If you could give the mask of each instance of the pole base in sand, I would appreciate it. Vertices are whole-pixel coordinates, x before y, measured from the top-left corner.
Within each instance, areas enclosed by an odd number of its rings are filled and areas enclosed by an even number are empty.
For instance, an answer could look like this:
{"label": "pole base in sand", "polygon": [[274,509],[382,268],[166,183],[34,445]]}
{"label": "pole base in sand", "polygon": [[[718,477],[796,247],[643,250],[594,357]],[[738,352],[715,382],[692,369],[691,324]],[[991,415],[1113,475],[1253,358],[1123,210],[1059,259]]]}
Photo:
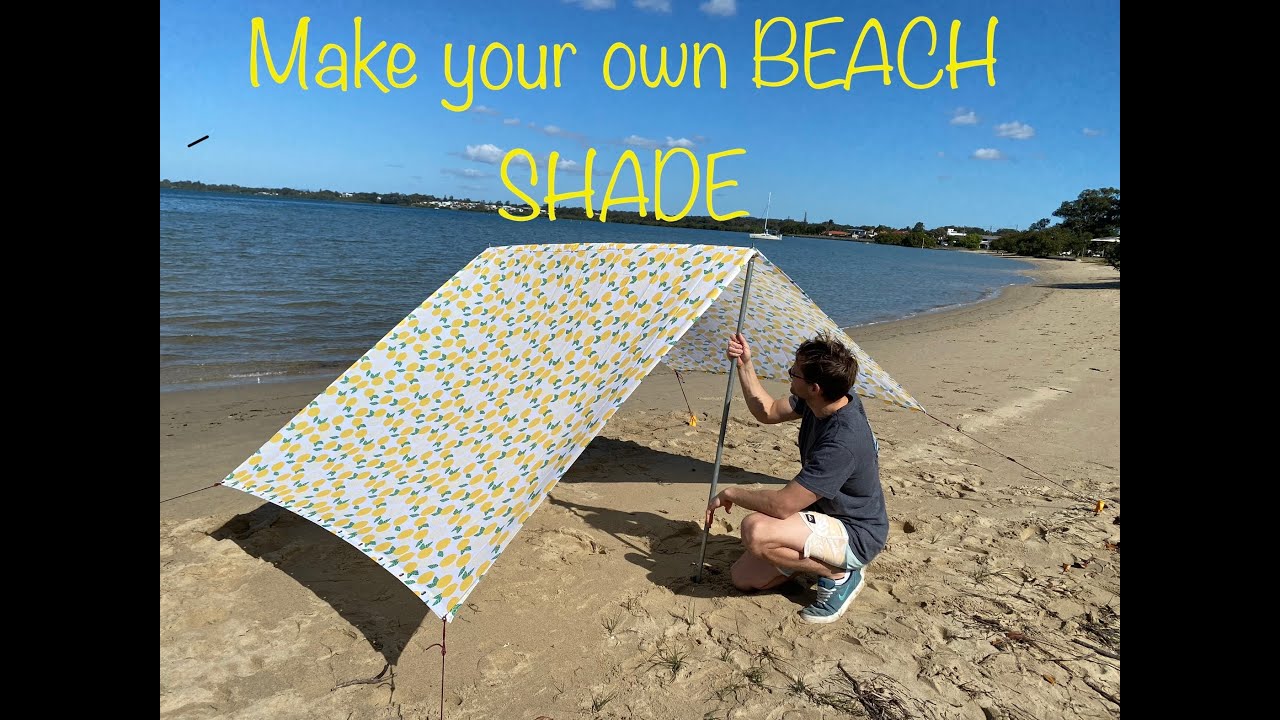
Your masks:
{"label": "pole base in sand", "polygon": [[702,583],[702,575],[719,575],[722,571],[718,568],[708,563],[704,563],[701,569],[701,573],[697,573],[689,578],[696,583]]}

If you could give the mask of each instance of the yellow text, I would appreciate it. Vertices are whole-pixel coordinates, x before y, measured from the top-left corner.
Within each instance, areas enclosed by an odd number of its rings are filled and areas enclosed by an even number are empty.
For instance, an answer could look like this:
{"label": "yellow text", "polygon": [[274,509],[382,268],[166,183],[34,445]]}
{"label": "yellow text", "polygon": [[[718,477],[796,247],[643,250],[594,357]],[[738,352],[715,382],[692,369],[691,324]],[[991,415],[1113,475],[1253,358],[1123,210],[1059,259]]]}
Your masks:
{"label": "yellow text", "polygon": [[[657,50],[658,58],[651,74],[651,68],[655,63],[649,60],[649,46],[640,44],[639,65],[641,79],[647,87],[655,88],[664,83],[670,87],[679,87],[682,83],[688,68],[689,50],[686,43],[680,43],[679,70],[673,75],[668,66],[668,48],[661,45]],[[616,91],[624,90],[631,86],[636,76],[637,64],[636,54],[626,43],[614,42],[604,55],[602,74],[606,85]],[[705,44],[694,43],[692,75],[694,88],[701,88],[702,62],[709,52],[714,50],[718,56],[719,87],[724,90],[727,86],[727,67],[723,50],[714,43]],[[614,75],[614,65],[615,55],[626,58],[626,77],[619,82]]]}
{"label": "yellow text", "polygon": [[[465,71],[460,78],[454,79],[453,44],[448,42],[444,48],[444,71],[446,81],[453,87],[465,90],[465,96],[459,104],[442,98],[441,105],[452,112],[463,112],[470,108],[474,99],[477,74],[482,85],[492,91],[502,90],[509,84],[514,73],[523,89],[530,90],[547,88],[547,45],[538,45],[537,76],[529,80],[525,46],[521,44],[517,45],[514,59],[510,50],[500,42],[489,43],[482,52],[478,69],[475,60],[476,45],[468,45],[466,51]],[[576,55],[577,49],[572,43],[554,44],[552,68],[554,87],[561,88],[561,70],[564,52]]]}
{"label": "yellow text", "polygon": [[[516,148],[506,153],[500,165],[501,180],[510,192],[533,209],[531,213],[516,215],[501,207],[498,213],[506,219],[521,222],[536,219],[542,213],[542,203],[546,204],[548,219],[556,220],[556,202],[582,198],[587,218],[595,218],[592,201],[595,191],[593,184],[593,167],[596,150],[589,147],[582,170],[583,187],[567,192],[556,192],[556,180],[560,154],[552,151],[546,163],[547,191],[541,202],[532,196],[539,183],[536,161],[530,152],[522,148]],[[653,197],[655,218],[672,223],[686,216],[694,205],[702,179],[699,162],[694,153],[684,148],[673,148],[665,152],[655,149],[653,167]],[[640,160],[634,151],[627,150],[616,161],[600,207],[600,221],[605,223],[610,207],[635,203],[640,217],[646,217],[649,198],[645,193],[646,186]],[[676,155],[684,155],[689,161],[692,181],[690,193],[682,209],[676,215],[668,215],[661,207],[661,186],[666,163]],[[746,154],[746,149],[737,148],[708,155],[705,164],[706,207],[713,220],[722,221],[748,215],[744,209],[722,215],[716,212],[713,203],[713,190],[739,185],[736,180],[715,181],[715,161],[728,157]],[[510,170],[512,163],[529,167],[529,192],[512,181]],[[629,169],[636,188],[635,195],[619,196],[614,194],[625,168]]]}
{"label": "yellow text", "polygon": [[[362,77],[366,77],[385,94],[390,92],[388,85],[397,89],[406,89],[416,82],[417,73],[404,78],[399,77],[412,70],[417,56],[408,45],[397,43],[392,46],[387,56],[385,74],[386,84],[370,67],[370,62],[387,47],[387,41],[381,41],[365,54],[362,30],[362,18],[358,16],[354,18],[353,62],[348,73],[348,51],[339,44],[329,43],[323,46],[318,56],[318,63],[322,65],[332,53],[336,53],[336,64],[322,67],[316,72],[314,80],[320,87],[328,89],[338,88],[345,92],[353,80],[355,88],[362,88]],[[296,27],[287,65],[280,72],[273,60],[266,35],[265,23],[262,17],[256,17],[251,20],[250,82],[253,87],[260,87],[258,66],[259,46],[268,72],[276,84],[285,84],[297,63],[297,76],[301,89],[307,90],[306,59],[310,17],[301,17]],[[406,56],[404,64],[399,64],[396,59],[403,52]]]}
{"label": "yellow text", "polygon": [[[889,62],[889,51],[883,27],[874,17],[865,22],[850,54],[844,77],[821,80],[815,79],[812,66],[813,59],[836,54],[835,48],[816,46],[814,32],[823,25],[844,23],[842,17],[831,17],[805,23],[802,59],[805,81],[811,88],[819,90],[839,86],[848,91],[856,74],[880,71],[884,85],[891,85],[893,67]],[[799,75],[801,62],[792,57],[797,45],[797,27],[788,17],[775,17],[763,23],[758,18],[755,23],[755,72],[753,79],[756,87],[781,87],[789,84]],[[911,20],[900,33],[897,51],[898,74],[906,85],[914,89],[925,89],[935,86],[941,79],[944,68],[949,75],[950,88],[957,89],[957,72],[964,69],[986,67],[988,86],[996,86],[994,67],[996,61],[994,43],[998,17],[990,17],[987,26],[985,56],[974,60],[958,61],[957,46],[961,24],[959,20],[952,20],[949,37],[949,63],[938,70],[928,82],[916,83],[908,76],[905,57],[908,38],[918,24],[927,27],[930,45],[926,56],[933,57],[938,42],[936,27],[930,18],[921,16]],[[786,50],[777,54],[763,54],[764,38],[775,24],[783,24],[790,34]],[[782,80],[765,80],[761,70],[765,63],[783,63],[788,69],[788,74]],[[859,59],[870,34],[874,36],[878,55],[876,64],[859,65]]]}

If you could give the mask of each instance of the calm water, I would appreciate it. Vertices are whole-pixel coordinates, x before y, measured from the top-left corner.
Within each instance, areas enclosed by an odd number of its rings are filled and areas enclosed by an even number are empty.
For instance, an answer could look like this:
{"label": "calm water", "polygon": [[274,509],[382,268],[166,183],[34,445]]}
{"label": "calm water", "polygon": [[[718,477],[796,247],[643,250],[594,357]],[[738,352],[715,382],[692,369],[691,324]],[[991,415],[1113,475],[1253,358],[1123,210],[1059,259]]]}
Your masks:
{"label": "calm water", "polygon": [[[494,214],[331,203],[161,190],[160,199],[160,390],[290,378],[318,374],[334,375],[351,364],[390,329],[485,248],[497,245],[592,242],[635,242],[750,246],[746,234],[574,221],[514,223]],[[1017,272],[1030,264],[986,255],[787,237],[781,241],[760,241],[756,247],[791,277],[842,327],[862,325],[980,301],[1007,285],[1029,282]]]}

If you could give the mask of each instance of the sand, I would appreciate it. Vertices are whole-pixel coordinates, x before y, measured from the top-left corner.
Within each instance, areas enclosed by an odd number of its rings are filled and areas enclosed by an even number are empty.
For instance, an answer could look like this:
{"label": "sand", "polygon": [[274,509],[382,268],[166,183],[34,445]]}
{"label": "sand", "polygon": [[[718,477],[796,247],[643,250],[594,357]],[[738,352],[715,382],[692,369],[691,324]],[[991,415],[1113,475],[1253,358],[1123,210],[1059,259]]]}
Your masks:
{"label": "sand", "polygon": [[[700,584],[693,581],[726,384],[725,375],[685,375],[685,390],[700,421],[691,428],[676,376],[661,367],[646,380],[571,468],[480,583],[447,631],[446,718],[834,718],[866,715],[866,706],[938,718],[1110,717],[1119,715],[1120,274],[1103,264],[1036,260],[1034,285],[1011,287],[995,301],[851,331],[855,340],[938,419],[868,401],[868,414],[881,443],[882,478],[892,526],[887,549],[868,567],[867,586],[843,618],[830,625],[806,625],[795,614],[814,597],[806,581],[756,595],[738,592],[728,583],[727,568],[738,555],[740,511],[718,517],[706,550],[711,567]],[[441,698],[441,621],[388,572],[322,528],[246,494],[215,486],[333,379],[160,394],[160,499],[160,513],[160,717],[165,718],[438,718]],[[720,482],[779,487],[798,471],[797,424],[762,426],[749,416],[735,386]],[[778,395],[785,385],[765,382]]]}

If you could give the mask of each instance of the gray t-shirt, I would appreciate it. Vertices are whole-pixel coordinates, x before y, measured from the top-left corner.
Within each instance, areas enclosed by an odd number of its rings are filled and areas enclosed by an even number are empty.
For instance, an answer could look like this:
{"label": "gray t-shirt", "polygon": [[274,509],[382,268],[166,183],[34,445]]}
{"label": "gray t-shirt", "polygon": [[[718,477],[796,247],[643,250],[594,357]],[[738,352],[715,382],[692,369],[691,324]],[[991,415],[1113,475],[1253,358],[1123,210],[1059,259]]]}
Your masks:
{"label": "gray t-shirt", "polygon": [[802,469],[794,480],[820,497],[807,509],[840,519],[847,527],[851,548],[859,560],[867,564],[883,549],[888,537],[888,516],[879,477],[878,446],[859,398],[850,393],[848,403],[830,417],[819,420],[806,403],[793,395],[789,398],[793,409],[801,415],[799,442]]}

